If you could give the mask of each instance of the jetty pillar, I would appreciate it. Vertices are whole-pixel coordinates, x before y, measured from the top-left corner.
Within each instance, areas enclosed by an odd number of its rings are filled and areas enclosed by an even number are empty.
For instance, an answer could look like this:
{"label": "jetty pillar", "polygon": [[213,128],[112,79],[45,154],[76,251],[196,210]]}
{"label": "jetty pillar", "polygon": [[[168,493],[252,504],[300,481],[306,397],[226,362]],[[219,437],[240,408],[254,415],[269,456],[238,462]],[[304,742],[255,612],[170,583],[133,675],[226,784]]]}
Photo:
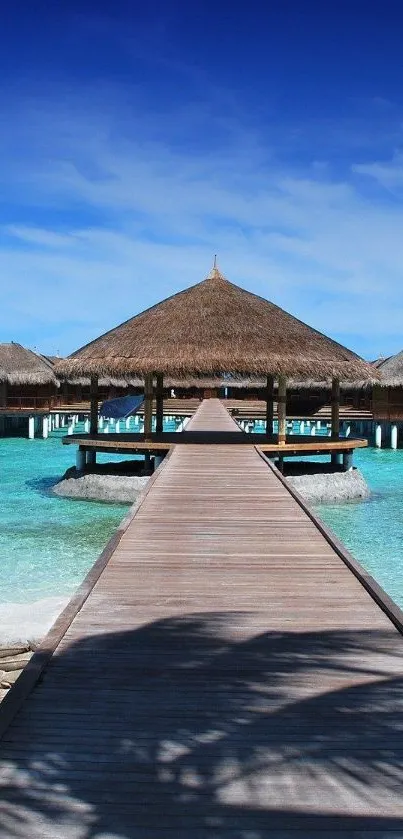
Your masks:
{"label": "jetty pillar", "polygon": [[49,431],[48,426],[48,418],[49,417],[45,416],[42,419],[42,435],[43,439],[47,439]]}
{"label": "jetty pillar", "polygon": [[[331,439],[337,441],[340,436],[340,380],[337,378],[333,378],[332,381],[331,408]],[[339,462],[339,458],[337,453],[332,453],[331,458],[331,462],[335,467]]]}
{"label": "jetty pillar", "polygon": [[375,433],[375,445],[378,449],[382,447],[382,428],[381,424],[378,423],[376,426]]}
{"label": "jetty pillar", "polygon": [[286,377],[281,375],[278,378],[278,406],[277,410],[278,416],[278,442],[280,445],[284,445],[286,441],[286,391],[287,393],[286,384]]}
{"label": "jetty pillar", "polygon": [[[152,420],[153,398],[153,374],[146,374],[144,379],[145,391],[144,416],[144,436],[146,441],[151,439],[152,431]],[[151,461],[150,452],[145,452],[145,468],[146,474],[149,474],[151,469]]]}
{"label": "jetty pillar", "polygon": [[97,434],[98,430],[98,376],[91,376],[90,393],[90,401],[91,405],[90,410],[90,434]]}
{"label": "jetty pillar", "polygon": [[266,436],[271,437],[273,433],[274,407],[274,377],[270,375],[267,376],[265,393],[266,403]]}
{"label": "jetty pillar", "polygon": [[398,443],[398,429],[396,424],[391,425],[391,448],[393,449],[397,449]]}
{"label": "jetty pillar", "polygon": [[152,432],[152,419],[153,397],[153,378],[152,374],[147,374],[144,379],[145,402],[144,403],[144,430],[145,440],[149,439]]}
{"label": "jetty pillar", "polygon": [[344,451],[342,457],[342,463],[343,471],[349,471],[352,469],[353,465],[353,451],[351,450],[347,450],[349,451]]}
{"label": "jetty pillar", "polygon": [[157,374],[156,379],[156,434],[163,434],[163,374]]}
{"label": "jetty pillar", "polygon": [[76,455],[76,472],[80,472],[84,471],[86,463],[86,453],[80,446],[77,450]]}
{"label": "jetty pillar", "polygon": [[32,416],[28,418],[28,438],[30,439],[34,439],[35,435],[35,418],[36,417]]}

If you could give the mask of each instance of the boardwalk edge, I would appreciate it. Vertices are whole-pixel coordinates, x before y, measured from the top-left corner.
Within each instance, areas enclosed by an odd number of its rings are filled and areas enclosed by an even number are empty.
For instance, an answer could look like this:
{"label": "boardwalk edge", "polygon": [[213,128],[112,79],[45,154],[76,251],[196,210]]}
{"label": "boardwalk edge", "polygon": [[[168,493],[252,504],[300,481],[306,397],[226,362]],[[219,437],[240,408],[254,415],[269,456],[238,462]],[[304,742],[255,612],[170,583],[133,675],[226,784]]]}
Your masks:
{"label": "boardwalk edge", "polygon": [[256,451],[265,462],[318,529],[339,557],[351,571],[399,632],[403,636],[403,611],[349,551],[332,530],[326,526],[305,501],[295,488],[289,483],[275,466],[257,446]]}
{"label": "boardwalk edge", "polygon": [[124,534],[142,506],[154,483],[174,451],[172,447],[141,493],[115,531],[89,571],[85,578],[40,644],[30,660],[15,683],[10,689],[7,695],[0,704],[0,741],[23,704],[40,679],[51,658],[62,639],[94,588]]}

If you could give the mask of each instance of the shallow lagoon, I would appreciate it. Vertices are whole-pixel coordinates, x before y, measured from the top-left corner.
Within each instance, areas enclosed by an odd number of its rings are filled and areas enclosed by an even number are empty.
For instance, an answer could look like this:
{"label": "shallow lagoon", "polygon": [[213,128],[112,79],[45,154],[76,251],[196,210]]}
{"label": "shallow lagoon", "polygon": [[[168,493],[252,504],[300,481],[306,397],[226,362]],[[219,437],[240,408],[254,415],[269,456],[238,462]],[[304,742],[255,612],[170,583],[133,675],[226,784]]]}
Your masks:
{"label": "shallow lagoon", "polygon": [[0,442],[0,641],[39,637],[48,628],[83,578],[126,513],[129,506],[82,502],[59,498],[50,493],[50,488],[74,462],[75,448],[62,446],[61,439],[64,432],[55,432],[48,440],[37,439],[3,438]]}
{"label": "shallow lagoon", "polygon": [[125,505],[108,505],[59,499],[50,493],[50,488],[74,461],[74,449],[62,446],[60,438],[55,436],[46,440],[37,439],[33,441],[17,438],[2,439],[0,443],[0,602],[9,601],[26,602],[53,595],[68,594],[75,589],[129,508]]}
{"label": "shallow lagoon", "polygon": [[372,492],[371,498],[365,500],[335,505],[319,505],[316,510],[325,523],[329,525],[341,540],[357,559],[375,578],[399,606],[403,606],[403,450],[381,450],[370,448],[357,451],[354,456],[354,463],[362,472]]}

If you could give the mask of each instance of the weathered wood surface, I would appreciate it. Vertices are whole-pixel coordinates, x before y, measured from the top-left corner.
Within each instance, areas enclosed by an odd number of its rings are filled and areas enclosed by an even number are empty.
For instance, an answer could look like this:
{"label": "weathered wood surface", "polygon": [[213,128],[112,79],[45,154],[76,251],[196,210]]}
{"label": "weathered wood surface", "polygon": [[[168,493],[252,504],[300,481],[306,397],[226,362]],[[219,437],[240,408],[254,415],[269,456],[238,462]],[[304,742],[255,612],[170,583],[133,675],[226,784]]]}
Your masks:
{"label": "weathered wood surface", "polygon": [[277,437],[273,440],[266,440],[264,434],[241,432],[239,428],[239,433],[233,430],[220,432],[190,431],[145,435],[141,433],[87,434],[66,435],[63,439],[63,445],[79,445],[83,448],[90,450],[118,451],[127,452],[148,450],[157,451],[167,451],[175,446],[188,445],[229,445],[257,447],[266,452],[280,453],[290,456],[293,452],[314,454],[318,452],[328,453],[334,451],[342,452],[368,446],[368,440],[350,437],[334,440],[328,438],[317,436],[303,438],[299,435],[288,435],[286,443],[278,443]]}
{"label": "weathered wood surface", "polygon": [[[177,446],[164,466],[84,603],[65,633],[39,684],[0,741],[0,839],[264,839],[329,839],[339,837],[403,837],[403,725],[402,638],[315,525],[254,449],[222,445],[213,447]],[[203,403],[192,423],[192,428],[231,428],[231,419],[216,399]]]}

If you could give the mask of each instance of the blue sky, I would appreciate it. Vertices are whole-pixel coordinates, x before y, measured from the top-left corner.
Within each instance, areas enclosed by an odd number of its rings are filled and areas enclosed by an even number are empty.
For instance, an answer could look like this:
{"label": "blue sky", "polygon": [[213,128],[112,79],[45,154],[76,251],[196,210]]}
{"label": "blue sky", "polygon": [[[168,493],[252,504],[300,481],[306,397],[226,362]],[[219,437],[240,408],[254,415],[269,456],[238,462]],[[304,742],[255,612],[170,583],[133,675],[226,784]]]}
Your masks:
{"label": "blue sky", "polygon": [[216,252],[220,268],[229,279],[269,299],[368,358],[399,351],[403,346],[403,70],[401,51],[403,4],[399,1],[289,0],[244,3],[171,0],[156,2],[71,0],[62,4],[28,0],[15,0],[3,14],[0,57],[0,181],[0,274],[1,278],[0,341],[15,340],[45,352],[66,354],[156,301],[204,278]]}

